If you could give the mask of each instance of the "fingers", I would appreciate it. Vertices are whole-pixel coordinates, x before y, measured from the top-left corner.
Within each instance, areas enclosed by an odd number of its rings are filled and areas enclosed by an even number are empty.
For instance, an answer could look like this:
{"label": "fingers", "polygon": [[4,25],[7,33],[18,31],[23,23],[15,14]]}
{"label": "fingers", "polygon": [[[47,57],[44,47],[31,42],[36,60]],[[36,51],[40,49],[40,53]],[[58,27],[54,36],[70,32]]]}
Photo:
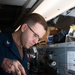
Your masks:
{"label": "fingers", "polygon": [[[2,63],[2,67],[6,72],[11,73],[14,75],[22,75],[20,74],[24,75],[27,75],[24,69],[24,68],[19,61],[11,60],[6,58],[3,64]],[[7,59],[7,60],[6,61],[6,59]]]}
{"label": "fingers", "polygon": [[4,58],[3,62],[1,66],[6,72],[10,70],[10,69],[13,64],[13,63],[10,59]]}
{"label": "fingers", "polygon": [[26,75],[26,73],[23,67],[19,61],[15,61],[14,60],[13,65],[15,69],[15,72],[14,73],[18,75],[22,75],[20,74],[25,75]]}
{"label": "fingers", "polygon": [[18,62],[19,66],[18,67],[20,70],[22,74],[23,75],[27,75],[25,71],[23,66]]}
{"label": "fingers", "polygon": [[12,72],[12,75],[21,75],[21,71],[20,73],[19,69],[15,69],[15,72]]}
{"label": "fingers", "polygon": [[7,69],[7,72],[10,73],[14,73],[15,71],[15,67],[12,65],[10,69]]}
{"label": "fingers", "polygon": [[22,75],[26,75],[26,73],[22,65],[20,65],[18,66],[22,74]]}
{"label": "fingers", "polygon": [[19,68],[17,67],[19,66],[18,61],[14,62],[13,63],[15,69],[15,72],[13,72],[17,75],[21,75],[21,72]]}

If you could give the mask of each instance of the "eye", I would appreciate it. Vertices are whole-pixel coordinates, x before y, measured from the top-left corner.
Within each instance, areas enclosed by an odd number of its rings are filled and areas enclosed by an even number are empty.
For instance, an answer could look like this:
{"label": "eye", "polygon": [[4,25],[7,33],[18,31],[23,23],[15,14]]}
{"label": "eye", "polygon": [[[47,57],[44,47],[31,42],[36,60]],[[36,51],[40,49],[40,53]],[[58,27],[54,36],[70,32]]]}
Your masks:
{"label": "eye", "polygon": [[39,36],[35,33],[34,32],[34,37],[38,39],[39,42],[40,40]]}
{"label": "eye", "polygon": [[34,37],[38,37],[39,38],[37,34],[34,33]]}
{"label": "eye", "polygon": [[40,42],[41,40],[39,37],[38,41]]}

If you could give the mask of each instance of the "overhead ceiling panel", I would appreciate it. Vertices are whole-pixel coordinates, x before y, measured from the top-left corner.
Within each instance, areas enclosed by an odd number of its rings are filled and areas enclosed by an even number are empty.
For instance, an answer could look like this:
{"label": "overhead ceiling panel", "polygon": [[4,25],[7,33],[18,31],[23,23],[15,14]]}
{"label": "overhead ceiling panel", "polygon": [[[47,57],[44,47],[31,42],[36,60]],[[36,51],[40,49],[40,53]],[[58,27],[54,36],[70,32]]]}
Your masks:
{"label": "overhead ceiling panel", "polygon": [[44,0],[36,9],[36,11],[35,9],[33,13],[37,13],[36,12],[42,15],[43,17],[44,15],[44,17],[47,21],[57,16],[62,13],[75,6],[75,0]]}
{"label": "overhead ceiling panel", "polygon": [[27,0],[0,0],[0,4],[13,5],[19,6],[23,6],[24,4]]}

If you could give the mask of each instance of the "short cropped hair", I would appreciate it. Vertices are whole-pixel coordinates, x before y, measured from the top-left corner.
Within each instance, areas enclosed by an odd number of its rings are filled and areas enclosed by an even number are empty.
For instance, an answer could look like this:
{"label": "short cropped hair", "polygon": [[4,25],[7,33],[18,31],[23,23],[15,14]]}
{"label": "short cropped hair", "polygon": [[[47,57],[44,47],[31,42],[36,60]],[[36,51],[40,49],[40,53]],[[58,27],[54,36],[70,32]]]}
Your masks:
{"label": "short cropped hair", "polygon": [[35,25],[37,23],[41,24],[47,32],[47,23],[43,17],[39,14],[35,13],[31,13],[33,14],[29,14],[25,19],[25,21],[24,19],[22,24],[26,23],[27,24],[30,26]]}

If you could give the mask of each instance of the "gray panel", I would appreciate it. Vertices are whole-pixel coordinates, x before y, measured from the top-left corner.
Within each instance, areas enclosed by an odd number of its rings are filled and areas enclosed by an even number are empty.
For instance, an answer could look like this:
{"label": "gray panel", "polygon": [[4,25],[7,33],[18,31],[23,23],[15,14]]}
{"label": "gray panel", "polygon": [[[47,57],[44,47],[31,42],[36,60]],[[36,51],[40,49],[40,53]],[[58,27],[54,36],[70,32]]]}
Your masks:
{"label": "gray panel", "polygon": [[13,5],[23,6],[24,4],[27,0],[0,0],[0,4]]}
{"label": "gray panel", "polygon": [[[71,61],[75,60],[75,57],[73,57],[74,56],[74,52],[75,52],[75,42],[66,42],[66,43],[53,44],[55,45],[49,46],[49,49],[50,51],[53,51],[53,54],[52,55],[53,55],[53,59],[55,59],[56,62],[57,62],[57,65],[56,66],[58,68],[60,75],[73,75],[74,74],[75,75],[75,73],[74,73],[74,68],[75,66],[74,66],[74,62],[72,64]],[[71,58],[71,61],[70,61],[70,58]],[[68,68],[68,67],[71,67],[71,68]],[[71,51],[71,52],[70,52]],[[69,53],[69,54],[68,54]],[[73,54],[72,53],[73,53]],[[70,56],[69,56],[70,55]],[[73,55],[73,56],[72,55]],[[68,60],[69,60],[69,61]]]}

